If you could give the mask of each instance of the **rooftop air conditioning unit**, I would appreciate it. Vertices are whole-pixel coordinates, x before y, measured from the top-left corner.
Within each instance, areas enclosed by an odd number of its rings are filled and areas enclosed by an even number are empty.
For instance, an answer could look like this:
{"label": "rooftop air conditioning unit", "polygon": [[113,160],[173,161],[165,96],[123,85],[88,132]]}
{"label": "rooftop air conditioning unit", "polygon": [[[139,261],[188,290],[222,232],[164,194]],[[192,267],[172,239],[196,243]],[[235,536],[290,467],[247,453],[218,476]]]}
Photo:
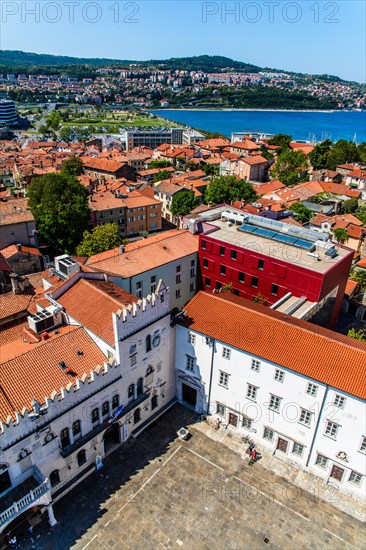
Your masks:
{"label": "rooftop air conditioning unit", "polygon": [[80,267],[78,263],[71,257],[67,255],[63,255],[55,258],[55,268],[59,273],[67,278],[71,277],[75,273],[80,272]]}
{"label": "rooftop air conditioning unit", "polygon": [[43,309],[42,311],[28,316],[28,324],[31,329],[38,334],[42,332],[55,326],[55,320],[53,314],[47,310]]}

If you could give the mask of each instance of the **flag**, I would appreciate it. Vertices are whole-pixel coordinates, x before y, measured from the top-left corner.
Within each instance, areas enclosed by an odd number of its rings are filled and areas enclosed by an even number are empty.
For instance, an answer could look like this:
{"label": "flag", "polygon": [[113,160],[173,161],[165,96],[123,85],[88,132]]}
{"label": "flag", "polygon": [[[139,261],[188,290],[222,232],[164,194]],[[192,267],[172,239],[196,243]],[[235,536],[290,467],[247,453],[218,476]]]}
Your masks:
{"label": "flag", "polygon": [[115,422],[120,416],[124,409],[124,405],[120,405],[116,410],[113,416],[109,419],[108,424],[111,424]]}

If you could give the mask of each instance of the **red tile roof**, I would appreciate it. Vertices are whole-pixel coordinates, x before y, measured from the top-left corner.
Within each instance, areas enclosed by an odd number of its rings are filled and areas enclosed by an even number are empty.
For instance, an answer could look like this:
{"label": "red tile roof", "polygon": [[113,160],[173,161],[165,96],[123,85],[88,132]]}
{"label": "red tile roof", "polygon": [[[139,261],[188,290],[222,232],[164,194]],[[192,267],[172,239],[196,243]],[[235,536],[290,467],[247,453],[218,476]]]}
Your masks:
{"label": "red tile roof", "polygon": [[[93,280],[84,278],[80,278],[71,287],[67,289],[60,296],[61,286],[57,291],[57,296],[55,299],[65,308],[66,313],[97,335],[110,345],[114,347],[115,340],[114,335],[112,314],[133,303],[137,302],[137,298],[122,289],[113,283],[102,280]],[[64,285],[67,287],[69,283]]]}
{"label": "red tile roof", "polygon": [[[106,360],[104,355],[82,327],[66,326],[57,336],[53,331],[48,339],[32,345],[28,351],[24,351],[15,358],[0,363],[0,419],[6,421],[8,414],[15,418],[15,412],[21,412],[24,407],[31,411],[31,402],[35,397],[42,405],[54,390],[59,394],[61,387],[66,387],[70,382],[75,385],[75,377],[79,378],[84,374],[90,375],[90,371],[99,365],[103,365]],[[68,374],[58,365],[63,361],[71,370],[72,374]],[[78,349],[83,355],[77,354]]]}
{"label": "red tile roof", "polygon": [[366,360],[366,344],[348,337],[306,322],[230,294],[212,294],[200,292],[185,306],[186,320],[182,323],[191,329],[247,352],[253,355],[282,366],[323,383],[364,399],[366,398],[365,370]]}

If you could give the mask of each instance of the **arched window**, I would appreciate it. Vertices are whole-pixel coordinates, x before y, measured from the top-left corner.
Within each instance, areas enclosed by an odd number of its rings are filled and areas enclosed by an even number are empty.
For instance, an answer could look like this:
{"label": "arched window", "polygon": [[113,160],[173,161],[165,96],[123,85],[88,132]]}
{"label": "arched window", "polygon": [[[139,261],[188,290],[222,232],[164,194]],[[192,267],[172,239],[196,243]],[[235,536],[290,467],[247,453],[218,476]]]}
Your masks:
{"label": "arched window", "polygon": [[134,384],[130,384],[132,385],[129,385],[128,390],[128,398],[134,397],[134,391],[135,387]]}
{"label": "arched window", "polygon": [[134,423],[136,424],[140,421],[141,417],[140,412],[140,408],[136,408],[138,409],[135,409],[134,414]]}
{"label": "arched window", "polygon": [[70,445],[70,439],[69,432],[69,428],[64,428],[60,433],[60,440],[62,449],[64,449]]}
{"label": "arched window", "polygon": [[60,479],[59,470],[54,470],[50,475],[49,477],[51,486],[52,487],[56,486],[59,482],[60,484]]}
{"label": "arched window", "polygon": [[99,410],[100,409],[96,408],[92,410],[91,416],[91,420],[93,424],[99,422]]}
{"label": "arched window", "polygon": [[119,396],[118,394],[114,396],[113,395],[112,402],[112,409],[114,409],[118,407],[119,405]]}
{"label": "arched window", "polygon": [[77,459],[78,465],[79,467],[83,465],[87,460],[86,456],[86,452],[83,448],[77,455]]}
{"label": "arched window", "polygon": [[107,401],[103,403],[102,408],[102,416],[104,417],[108,415],[109,415],[109,402]]}
{"label": "arched window", "polygon": [[151,400],[151,408],[152,410],[158,406],[158,399],[157,395],[154,395]]}
{"label": "arched window", "polygon": [[146,352],[147,352],[151,351],[152,348],[151,343],[151,335],[147,335],[146,340]]}
{"label": "arched window", "polygon": [[74,439],[74,440],[79,438],[80,436],[81,438],[81,424],[80,420],[76,420],[72,425],[72,431]]}
{"label": "arched window", "polygon": [[18,455],[18,461],[20,461],[26,458],[30,453],[27,449],[22,449]]}
{"label": "arched window", "polygon": [[143,392],[143,388],[144,382],[143,378],[139,378],[137,382],[137,397],[139,397]]}
{"label": "arched window", "polygon": [[148,385],[152,384],[153,382],[153,374],[154,370],[152,366],[150,365],[149,365],[146,372],[145,380],[145,384]]}
{"label": "arched window", "polygon": [[11,488],[11,482],[8,469],[8,465],[6,464],[0,464],[0,494]]}

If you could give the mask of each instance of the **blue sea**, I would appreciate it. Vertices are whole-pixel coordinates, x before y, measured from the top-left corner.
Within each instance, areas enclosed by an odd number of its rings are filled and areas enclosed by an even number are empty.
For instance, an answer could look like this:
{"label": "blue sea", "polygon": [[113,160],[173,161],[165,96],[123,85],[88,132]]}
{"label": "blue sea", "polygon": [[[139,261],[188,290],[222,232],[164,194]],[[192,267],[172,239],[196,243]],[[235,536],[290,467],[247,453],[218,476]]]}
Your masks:
{"label": "blue sea", "polygon": [[358,112],[338,111],[332,112],[310,111],[303,112],[297,111],[256,111],[192,110],[164,110],[152,110],[153,113],[194,128],[215,132],[219,132],[230,137],[232,132],[257,131],[274,134],[281,133],[289,134],[295,139],[320,141],[328,138],[335,142],[340,139],[355,140],[358,144],[366,140],[366,111]]}

